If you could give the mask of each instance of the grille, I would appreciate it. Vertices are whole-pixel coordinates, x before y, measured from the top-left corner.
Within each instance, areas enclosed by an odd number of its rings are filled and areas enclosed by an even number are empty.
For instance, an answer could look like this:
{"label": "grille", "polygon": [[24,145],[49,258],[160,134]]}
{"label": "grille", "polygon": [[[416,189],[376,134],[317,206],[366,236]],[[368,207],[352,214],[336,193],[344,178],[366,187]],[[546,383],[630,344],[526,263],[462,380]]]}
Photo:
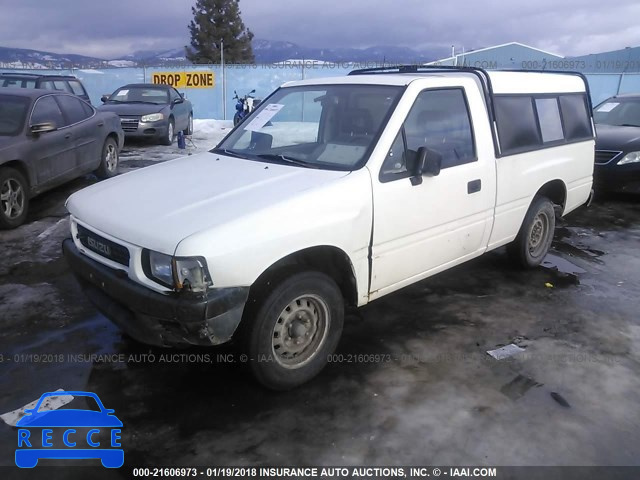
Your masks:
{"label": "grille", "polygon": [[607,164],[617,157],[623,152],[620,151],[596,150],[595,153],[595,164],[602,165]]}
{"label": "grille", "polygon": [[78,224],[77,226],[78,233],[77,237],[83,246],[103,257],[107,258],[115,262],[128,267],[129,265],[130,255],[129,250],[125,247],[102,237]]}
{"label": "grille", "polygon": [[120,116],[121,125],[123,129],[123,131],[128,132],[136,132],[138,128],[139,121],[139,117],[128,117],[122,116],[121,118]]}

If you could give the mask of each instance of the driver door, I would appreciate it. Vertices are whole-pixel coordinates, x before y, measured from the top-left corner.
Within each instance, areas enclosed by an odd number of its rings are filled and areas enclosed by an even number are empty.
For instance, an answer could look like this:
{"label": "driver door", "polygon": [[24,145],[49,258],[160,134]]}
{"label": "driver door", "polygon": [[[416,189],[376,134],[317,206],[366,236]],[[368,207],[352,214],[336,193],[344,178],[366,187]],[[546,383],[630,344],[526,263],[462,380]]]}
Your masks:
{"label": "driver door", "polygon": [[[374,226],[372,252],[371,300],[482,253],[485,249],[493,215],[495,188],[495,168],[491,150],[477,147],[473,132],[481,126],[472,126],[467,97],[463,88],[446,88],[423,91],[419,94],[382,166],[378,179],[373,179],[374,197]],[[441,157],[441,172],[434,176],[423,176],[422,183],[414,185],[407,167],[417,159],[417,150],[424,145],[433,155]]]}

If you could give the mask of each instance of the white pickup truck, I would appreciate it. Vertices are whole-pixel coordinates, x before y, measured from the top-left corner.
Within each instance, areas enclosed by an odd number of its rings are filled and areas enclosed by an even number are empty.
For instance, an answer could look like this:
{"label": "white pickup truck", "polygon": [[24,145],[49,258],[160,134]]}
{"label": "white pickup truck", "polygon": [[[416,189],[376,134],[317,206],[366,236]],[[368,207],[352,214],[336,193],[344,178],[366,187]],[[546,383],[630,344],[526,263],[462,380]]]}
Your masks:
{"label": "white pickup truck", "polygon": [[513,258],[525,267],[536,267],[544,259],[553,237],[556,218],[586,203],[590,199],[594,161],[594,132],[587,83],[580,74],[528,72],[485,71],[471,68],[400,67],[355,71],[345,77],[289,82],[274,92],[212,151],[134,171],[79,191],[68,198],[72,236],[63,243],[64,254],[82,286],[97,308],[135,339],[153,345],[214,345],[236,339],[258,381],[272,389],[288,389],[309,380],[322,369],[340,340],[345,307],[361,305],[508,243]]}

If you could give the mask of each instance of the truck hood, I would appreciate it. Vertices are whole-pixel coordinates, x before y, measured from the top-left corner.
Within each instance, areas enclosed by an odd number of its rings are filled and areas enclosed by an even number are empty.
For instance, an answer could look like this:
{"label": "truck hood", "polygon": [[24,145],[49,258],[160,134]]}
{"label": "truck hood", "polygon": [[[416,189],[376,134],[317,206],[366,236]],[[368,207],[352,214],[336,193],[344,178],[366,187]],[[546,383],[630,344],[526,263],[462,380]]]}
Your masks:
{"label": "truck hood", "polygon": [[251,214],[280,202],[289,201],[296,196],[349,174],[349,172],[312,169],[240,159],[208,152],[140,169],[88,187],[73,194],[67,201],[67,209],[78,220],[107,234],[135,245],[172,255],[180,241],[196,233],[236,220],[246,214]]}

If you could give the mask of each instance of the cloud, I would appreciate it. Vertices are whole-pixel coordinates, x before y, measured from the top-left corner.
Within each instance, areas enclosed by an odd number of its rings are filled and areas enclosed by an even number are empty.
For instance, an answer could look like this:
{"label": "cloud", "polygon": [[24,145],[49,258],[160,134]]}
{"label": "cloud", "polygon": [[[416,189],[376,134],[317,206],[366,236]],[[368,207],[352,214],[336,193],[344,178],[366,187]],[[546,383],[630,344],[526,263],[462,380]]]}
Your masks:
{"label": "cloud", "polygon": [[[618,0],[614,8],[599,0],[538,0],[491,0],[483,3],[455,0],[443,2],[427,2],[423,0],[383,0],[373,3],[369,0],[324,0],[320,2],[303,2],[299,0],[240,0],[240,6],[245,24],[259,38],[288,41],[311,47],[366,47],[380,45],[393,45],[442,51],[443,56],[448,55],[451,45],[468,50],[515,41],[565,55],[578,55],[634,46],[638,39],[635,21],[640,15],[640,3],[634,0]],[[68,53],[78,53],[107,58],[126,55],[136,50],[171,49],[185,45],[189,42],[187,25],[191,19],[191,10],[194,0],[174,0],[167,2],[152,0],[110,0],[106,3],[82,0],[60,0],[49,2],[38,0],[0,0],[0,10],[11,13],[0,16],[0,45]]]}

